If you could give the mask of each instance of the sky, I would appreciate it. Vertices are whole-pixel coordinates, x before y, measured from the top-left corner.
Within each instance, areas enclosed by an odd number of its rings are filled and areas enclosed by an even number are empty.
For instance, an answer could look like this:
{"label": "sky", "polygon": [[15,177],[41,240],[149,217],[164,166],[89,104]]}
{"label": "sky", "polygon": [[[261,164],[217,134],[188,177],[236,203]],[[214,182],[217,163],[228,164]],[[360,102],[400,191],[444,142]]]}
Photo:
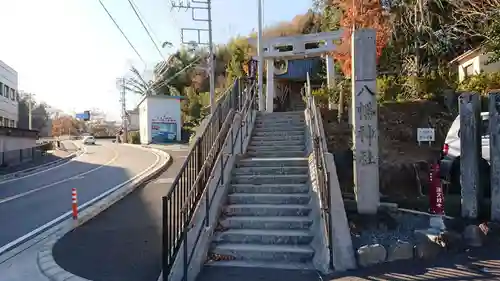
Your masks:
{"label": "sky", "polygon": [[[19,90],[32,93],[36,99],[66,112],[80,112],[93,108],[98,108],[104,111],[110,120],[118,120],[120,115],[119,93],[116,84],[116,78],[126,75],[132,64],[141,71],[149,69],[181,45],[181,28],[206,28],[206,23],[191,21],[191,11],[171,9],[171,1],[187,3],[187,0],[134,0],[143,18],[150,27],[155,41],[160,48],[161,57],[131,8],[128,0],[101,0],[132,43],[146,63],[141,61],[110,19],[98,0],[0,0],[0,59],[16,70],[19,76]],[[224,43],[236,35],[245,35],[257,29],[257,0],[212,0],[213,37],[214,43]],[[311,0],[264,0],[264,27],[290,20],[296,15],[306,12],[311,6]],[[131,108],[135,106],[140,97],[130,94],[127,97],[127,107]],[[173,48],[161,49],[161,44],[164,40],[173,43]],[[195,34],[185,33],[185,42],[195,39]],[[197,12],[196,16],[205,17],[201,12]]]}

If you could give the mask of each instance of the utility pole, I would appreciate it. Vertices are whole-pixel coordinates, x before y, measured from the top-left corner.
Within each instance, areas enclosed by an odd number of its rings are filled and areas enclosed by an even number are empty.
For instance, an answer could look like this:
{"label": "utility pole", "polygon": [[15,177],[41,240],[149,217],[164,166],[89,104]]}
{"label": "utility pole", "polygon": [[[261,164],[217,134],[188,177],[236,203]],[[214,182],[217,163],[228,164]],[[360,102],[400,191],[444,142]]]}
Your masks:
{"label": "utility pole", "polygon": [[123,132],[123,141],[124,143],[128,143],[128,119],[126,109],[126,99],[125,82],[125,78],[122,77],[117,79],[117,85],[119,89],[120,93],[120,97],[121,111],[122,124]]}
{"label": "utility pole", "polygon": [[[172,9],[177,7],[179,10],[183,8],[186,10],[191,9],[192,13],[192,20],[199,22],[205,22],[208,24],[208,28],[181,28],[181,41],[183,44],[198,45],[208,45],[209,50],[208,69],[210,88],[210,106],[211,114],[213,114],[215,109],[215,57],[213,48],[212,29],[211,0],[187,0],[185,5],[183,0],[180,0],[177,5],[173,0],[171,2]],[[183,33],[187,31],[196,32],[197,36],[196,40],[192,40],[186,41]],[[207,18],[201,18],[196,16],[196,12],[202,10],[207,11]],[[208,32],[208,43],[201,40],[201,34],[204,32]],[[192,7],[191,3],[196,4]]]}
{"label": "utility pole", "polygon": [[262,41],[263,41],[262,13],[262,0],[258,0],[258,35],[257,39],[258,65],[258,95],[259,101],[258,105],[259,107],[259,111],[264,111],[265,109],[264,95],[263,91],[264,69],[264,61]]}
{"label": "utility pole", "polygon": [[29,126],[29,130],[32,130],[32,102],[33,104],[32,99],[32,95],[30,92],[28,102],[28,110]]}

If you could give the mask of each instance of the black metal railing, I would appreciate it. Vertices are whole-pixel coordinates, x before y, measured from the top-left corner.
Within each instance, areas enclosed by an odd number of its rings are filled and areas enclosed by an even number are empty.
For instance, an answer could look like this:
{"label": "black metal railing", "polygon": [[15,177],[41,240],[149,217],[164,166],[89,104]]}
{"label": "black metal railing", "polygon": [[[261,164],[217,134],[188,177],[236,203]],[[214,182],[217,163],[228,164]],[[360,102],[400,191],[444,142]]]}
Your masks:
{"label": "black metal railing", "polygon": [[319,189],[320,202],[327,233],[330,256],[330,267],[333,268],[333,243],[331,233],[331,217],[330,210],[331,206],[330,195],[330,173],[328,172],[325,154],[328,152],[325,137],[321,113],[316,105],[315,100],[311,93],[311,84],[308,72],[304,90],[306,106],[310,113],[311,121],[311,126],[312,152],[314,155],[314,159],[317,172],[316,175],[316,179]]}
{"label": "black metal railing", "polygon": [[[163,251],[162,255],[163,271],[163,279],[167,280],[176,259],[183,244],[184,264],[184,279],[187,275],[187,270],[192,254],[188,256],[187,239],[187,234],[190,228],[190,223],[204,193],[208,191],[207,185],[213,176],[214,168],[222,156],[222,150],[226,141],[230,136],[232,141],[231,149],[234,150],[234,132],[232,125],[235,114],[248,113],[250,105],[253,109],[255,97],[254,84],[249,85],[247,80],[238,79],[220,100],[201,136],[196,140],[172,185],[167,195],[162,198],[163,212]],[[206,213],[205,224],[208,225],[209,221],[208,215],[211,203],[208,193],[205,197]],[[222,157],[222,172],[227,162]],[[201,231],[193,244],[196,245],[201,234]],[[224,180],[222,173],[218,183]]]}

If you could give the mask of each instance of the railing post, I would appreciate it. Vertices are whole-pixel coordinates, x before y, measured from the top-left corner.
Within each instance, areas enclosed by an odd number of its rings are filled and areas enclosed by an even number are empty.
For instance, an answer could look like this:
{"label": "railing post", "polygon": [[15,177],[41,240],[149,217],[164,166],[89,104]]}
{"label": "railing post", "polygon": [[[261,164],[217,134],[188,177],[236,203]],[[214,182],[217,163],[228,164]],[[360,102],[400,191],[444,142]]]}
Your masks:
{"label": "railing post", "polygon": [[206,186],[205,191],[205,226],[208,227],[209,227],[210,219],[210,203],[209,192],[209,188],[210,187]]}
{"label": "railing post", "polygon": [[243,128],[244,124],[243,117],[244,116],[240,115],[240,120],[241,118],[240,123],[240,153],[243,154]]}
{"label": "railing post", "polygon": [[[185,281],[187,281],[188,267],[188,254],[187,239],[188,225],[184,225],[183,228],[183,239],[182,237],[183,243],[183,253],[184,251],[183,260],[183,276],[182,280]],[[186,222],[187,216],[187,215],[184,210],[180,212],[183,212],[183,224],[187,224],[190,222]]]}
{"label": "railing post", "polygon": [[172,214],[168,214],[168,202],[167,197],[163,196],[162,199],[162,261],[163,281],[167,281],[170,270],[169,269],[169,263],[171,248],[171,243],[170,245],[171,240],[170,229],[168,222],[168,216]]}

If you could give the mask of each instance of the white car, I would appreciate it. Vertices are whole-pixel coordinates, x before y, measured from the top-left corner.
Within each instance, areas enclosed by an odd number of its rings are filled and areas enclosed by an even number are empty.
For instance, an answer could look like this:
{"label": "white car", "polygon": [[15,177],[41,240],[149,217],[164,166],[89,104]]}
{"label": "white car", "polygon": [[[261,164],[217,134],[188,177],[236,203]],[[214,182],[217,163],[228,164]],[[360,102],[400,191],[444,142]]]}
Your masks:
{"label": "white car", "polygon": [[[452,124],[448,132],[443,146],[440,164],[441,179],[446,183],[450,184],[450,192],[454,194],[460,194],[461,187],[460,180],[460,155],[461,151],[460,138],[460,116],[458,116]],[[483,194],[487,196],[490,194],[490,166],[489,119],[489,112],[481,112],[481,119],[480,131],[481,135],[481,156],[479,169],[480,173],[481,188],[484,192]]]}
{"label": "white car", "polygon": [[92,136],[86,136],[85,138],[84,136],[83,143],[87,145],[90,144],[94,145],[95,143],[95,138]]}

